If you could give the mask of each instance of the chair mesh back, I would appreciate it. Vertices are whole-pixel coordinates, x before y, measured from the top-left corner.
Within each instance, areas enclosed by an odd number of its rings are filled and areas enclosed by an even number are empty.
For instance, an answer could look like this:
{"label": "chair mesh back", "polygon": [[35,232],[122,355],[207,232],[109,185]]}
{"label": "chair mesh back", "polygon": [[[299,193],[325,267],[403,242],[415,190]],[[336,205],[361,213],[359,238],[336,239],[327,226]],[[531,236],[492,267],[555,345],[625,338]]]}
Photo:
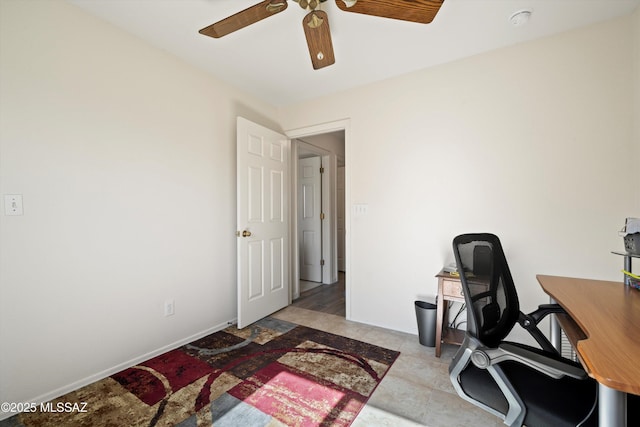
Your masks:
{"label": "chair mesh back", "polygon": [[503,250],[498,237],[492,234],[466,234],[455,237],[453,244],[453,248],[465,296],[467,307],[467,332],[477,338],[486,346],[495,347],[507,336],[517,321],[519,314],[519,304],[513,280],[509,270]]}

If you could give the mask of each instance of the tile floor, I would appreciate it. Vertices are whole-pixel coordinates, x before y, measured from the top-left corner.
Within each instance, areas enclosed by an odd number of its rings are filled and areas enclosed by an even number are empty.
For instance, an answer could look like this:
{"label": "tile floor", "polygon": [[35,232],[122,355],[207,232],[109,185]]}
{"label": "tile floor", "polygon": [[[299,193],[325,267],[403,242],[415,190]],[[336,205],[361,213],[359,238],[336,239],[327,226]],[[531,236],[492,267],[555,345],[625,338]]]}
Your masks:
{"label": "tile floor", "polygon": [[293,306],[289,306],[273,315],[274,317],[370,343],[402,352],[399,357],[376,390],[352,425],[354,427],[402,427],[425,426],[432,427],[503,426],[501,420],[459,398],[453,389],[448,376],[448,366],[458,346],[444,345],[441,358],[436,358],[434,348],[426,347],[419,344],[417,336],[367,325],[347,320],[343,317],[309,310]]}

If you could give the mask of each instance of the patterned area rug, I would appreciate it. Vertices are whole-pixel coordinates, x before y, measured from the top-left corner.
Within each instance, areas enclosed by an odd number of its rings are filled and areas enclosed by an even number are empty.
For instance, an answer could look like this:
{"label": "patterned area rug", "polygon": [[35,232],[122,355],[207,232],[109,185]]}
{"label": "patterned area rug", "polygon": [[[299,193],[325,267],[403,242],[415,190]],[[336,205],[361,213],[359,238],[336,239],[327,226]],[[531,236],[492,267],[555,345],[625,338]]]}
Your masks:
{"label": "patterned area rug", "polygon": [[271,318],[267,318],[243,330],[231,327],[164,354],[42,405],[34,413],[23,413],[1,422],[0,426],[24,427],[83,426],[99,427],[124,426],[251,426],[349,426],[398,356],[397,352],[329,333]]}

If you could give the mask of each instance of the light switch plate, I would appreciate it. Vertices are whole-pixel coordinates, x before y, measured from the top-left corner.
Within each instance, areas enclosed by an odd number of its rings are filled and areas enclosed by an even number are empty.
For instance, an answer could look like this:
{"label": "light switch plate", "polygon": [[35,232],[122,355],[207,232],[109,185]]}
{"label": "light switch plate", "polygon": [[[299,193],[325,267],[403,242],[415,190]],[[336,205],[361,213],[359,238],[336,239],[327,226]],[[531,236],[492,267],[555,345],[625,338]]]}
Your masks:
{"label": "light switch plate", "polygon": [[356,216],[363,216],[368,214],[368,204],[354,204],[353,207],[353,211]]}
{"label": "light switch plate", "polygon": [[23,208],[22,195],[15,194],[4,195],[5,216],[12,216],[23,215]]}

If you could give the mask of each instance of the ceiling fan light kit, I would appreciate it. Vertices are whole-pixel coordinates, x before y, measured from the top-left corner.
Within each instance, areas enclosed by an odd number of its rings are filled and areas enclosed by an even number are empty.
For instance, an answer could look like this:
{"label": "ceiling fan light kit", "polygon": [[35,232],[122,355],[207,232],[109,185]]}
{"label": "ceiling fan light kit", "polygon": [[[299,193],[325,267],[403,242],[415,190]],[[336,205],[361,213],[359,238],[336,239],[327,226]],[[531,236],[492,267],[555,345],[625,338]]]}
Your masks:
{"label": "ceiling fan light kit", "polygon": [[[442,5],[444,0],[349,0],[335,0],[336,6],[344,11],[400,20],[425,24],[432,22]],[[327,13],[318,8],[328,0],[292,0],[297,2],[301,8],[310,12],[303,18],[303,27],[313,67],[316,70],[334,64],[335,60]],[[281,12],[285,10],[288,5],[286,0],[265,0],[200,30],[199,33],[210,37],[219,38]]]}
{"label": "ceiling fan light kit", "polygon": [[294,0],[292,1],[297,1],[301,7],[301,8],[315,10],[318,6],[320,2],[324,2],[327,0]]}

